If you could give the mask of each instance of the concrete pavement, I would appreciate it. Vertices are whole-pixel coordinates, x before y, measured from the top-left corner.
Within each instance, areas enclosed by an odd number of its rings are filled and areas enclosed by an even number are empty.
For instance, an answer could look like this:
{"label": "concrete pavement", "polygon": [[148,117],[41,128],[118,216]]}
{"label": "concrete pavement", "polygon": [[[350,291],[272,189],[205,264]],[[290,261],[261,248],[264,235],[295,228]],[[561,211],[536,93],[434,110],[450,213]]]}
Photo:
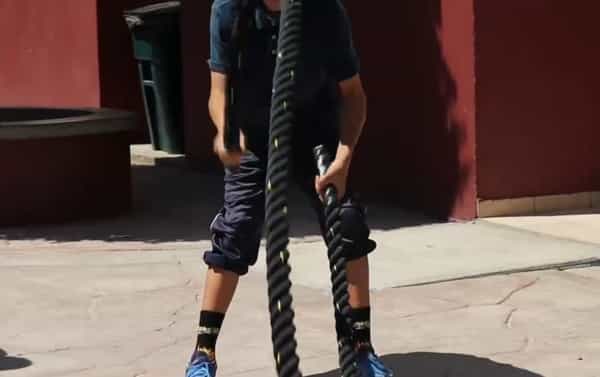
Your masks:
{"label": "concrete pavement", "polygon": [[[0,376],[181,376],[193,342],[204,273],[200,252],[209,246],[206,227],[220,204],[220,179],[188,171],[175,159],[164,166],[152,160],[139,160],[134,165],[136,211],[122,218],[45,227],[0,229]],[[537,377],[600,377],[600,267],[544,271],[426,284],[432,281],[600,257],[600,243],[582,233],[581,227],[595,229],[595,217],[554,219],[551,227],[531,230],[517,222],[497,224],[489,220],[465,224],[432,224],[429,219],[373,204],[369,214],[379,249],[372,259],[374,335],[377,348],[399,377]],[[298,198],[294,199],[294,237],[291,248],[294,271],[294,295],[302,369],[305,375],[334,376],[337,361],[324,251],[311,215]],[[258,265],[244,278],[219,341],[220,376],[274,376],[266,306],[263,254]],[[414,284],[426,285],[394,288]],[[562,230],[557,235],[551,228]]]}
{"label": "concrete pavement", "polygon": [[[0,283],[4,287],[0,317],[1,348],[10,356],[31,362],[29,367],[0,372],[7,376],[180,376],[193,343],[203,272],[198,253],[194,251],[69,251],[3,252]],[[600,268],[561,271],[550,271],[475,279],[416,287],[384,289],[373,294],[374,336],[379,351],[395,368],[398,376],[495,376],[596,377],[600,375],[600,296]],[[220,376],[274,376],[270,346],[264,275],[255,271],[243,279],[219,342]],[[325,291],[296,284],[294,293],[302,369],[307,376],[336,369],[336,357],[330,297]],[[0,370],[5,363],[0,358]]]}
{"label": "concrete pavement", "polygon": [[590,244],[600,245],[600,209],[590,209],[583,211],[576,211],[560,212],[537,216],[503,217],[486,219],[487,222],[499,225],[504,225],[513,228],[517,228],[542,235],[569,240],[573,240]]}

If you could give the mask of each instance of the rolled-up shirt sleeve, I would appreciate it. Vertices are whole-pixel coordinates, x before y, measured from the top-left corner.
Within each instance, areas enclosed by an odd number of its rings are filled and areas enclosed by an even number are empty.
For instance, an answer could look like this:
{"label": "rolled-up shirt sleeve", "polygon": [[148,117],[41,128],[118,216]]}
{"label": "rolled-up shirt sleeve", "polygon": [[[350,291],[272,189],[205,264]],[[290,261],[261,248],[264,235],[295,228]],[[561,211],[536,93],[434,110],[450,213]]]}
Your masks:
{"label": "rolled-up shirt sleeve", "polygon": [[359,57],[354,45],[350,18],[340,0],[331,0],[327,20],[327,29],[329,38],[329,58],[327,64],[327,69],[330,76],[339,82],[350,78],[359,73],[360,67]]}
{"label": "rolled-up shirt sleeve", "polygon": [[211,71],[222,73],[227,73],[230,68],[230,59],[228,53],[232,24],[233,22],[231,12],[227,2],[217,0],[212,4],[209,31],[210,29],[210,57],[208,60],[208,66]]}

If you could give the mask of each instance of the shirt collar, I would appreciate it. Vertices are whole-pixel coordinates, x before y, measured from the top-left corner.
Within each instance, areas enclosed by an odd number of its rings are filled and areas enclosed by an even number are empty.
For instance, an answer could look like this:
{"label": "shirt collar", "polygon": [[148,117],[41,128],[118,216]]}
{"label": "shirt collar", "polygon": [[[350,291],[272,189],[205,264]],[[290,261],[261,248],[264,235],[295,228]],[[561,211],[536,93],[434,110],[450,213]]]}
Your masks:
{"label": "shirt collar", "polygon": [[255,13],[255,17],[256,29],[260,30],[278,27],[280,19],[279,17],[279,13],[275,14],[271,13],[266,10],[261,2],[256,8]]}

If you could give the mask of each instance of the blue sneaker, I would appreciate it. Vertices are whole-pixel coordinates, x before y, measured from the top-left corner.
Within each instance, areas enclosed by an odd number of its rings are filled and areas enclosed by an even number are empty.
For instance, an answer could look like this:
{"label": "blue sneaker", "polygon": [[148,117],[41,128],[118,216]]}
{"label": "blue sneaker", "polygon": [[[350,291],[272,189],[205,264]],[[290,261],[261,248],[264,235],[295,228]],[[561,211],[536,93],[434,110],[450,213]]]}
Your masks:
{"label": "blue sneaker", "polygon": [[358,356],[358,365],[361,372],[362,377],[392,377],[393,373],[390,369],[386,367],[378,356],[371,350],[359,351]]}
{"label": "blue sneaker", "polygon": [[217,366],[216,362],[208,357],[205,353],[199,352],[195,352],[186,370],[186,377],[216,377]]}

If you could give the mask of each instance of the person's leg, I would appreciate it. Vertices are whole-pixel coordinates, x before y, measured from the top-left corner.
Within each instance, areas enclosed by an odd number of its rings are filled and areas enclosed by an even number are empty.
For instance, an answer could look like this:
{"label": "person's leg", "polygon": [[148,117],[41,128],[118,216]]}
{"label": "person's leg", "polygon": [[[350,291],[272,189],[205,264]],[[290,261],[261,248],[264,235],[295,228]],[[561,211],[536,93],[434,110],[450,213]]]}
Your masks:
{"label": "person's leg", "polygon": [[372,252],[376,246],[375,242],[369,239],[370,231],[366,222],[365,209],[359,202],[348,195],[341,203],[340,208],[341,231],[344,251],[347,261],[346,269],[348,282],[349,298],[351,309],[350,314],[352,325],[352,337],[358,356],[358,364],[363,377],[393,377],[393,372],[383,364],[382,360],[376,355],[371,339],[371,314],[369,284],[369,271],[368,254]]}
{"label": "person's leg", "polygon": [[358,349],[365,348],[372,348],[371,341],[370,312],[370,295],[369,272],[369,267],[368,256],[363,256],[358,259],[347,262],[347,274],[349,298],[349,303],[352,309],[351,314],[353,325],[355,347]]}
{"label": "person's leg", "polygon": [[[370,231],[365,220],[365,211],[358,201],[352,198],[352,194],[347,194],[340,203],[340,214],[342,238],[344,253],[347,259],[346,271],[348,284],[349,304],[352,310],[351,316],[357,328],[353,330],[353,337],[356,347],[370,347],[370,295],[368,254],[374,250],[376,246],[375,242],[369,239]],[[302,150],[296,150],[294,158],[294,178],[302,190],[308,197],[312,206],[316,211],[323,236],[327,233],[325,226],[324,207],[314,188],[314,176],[317,172],[314,166],[308,165],[312,160],[311,156],[304,150],[310,151],[311,147],[301,146]]]}
{"label": "person's leg", "polygon": [[232,300],[239,280],[239,274],[217,267],[209,267],[205,278],[204,293],[202,304],[203,311],[204,310],[223,313],[226,313]]}
{"label": "person's leg", "polygon": [[209,267],[206,275],[204,287],[204,294],[201,309],[198,331],[197,340],[195,348],[195,353],[204,353],[210,360],[216,360],[216,344],[219,332],[226,313],[233,298],[239,278],[239,274],[217,267]]}
{"label": "person's leg", "polygon": [[368,255],[376,248],[376,243],[369,238],[370,231],[366,222],[365,211],[362,205],[349,194],[342,201],[340,205],[340,215],[343,249],[347,262],[346,269],[348,285],[349,301],[351,308],[351,317],[353,324],[353,340],[357,349],[371,349],[370,304],[370,280]]}
{"label": "person's leg", "polygon": [[365,256],[355,260],[347,262],[347,273],[349,297],[350,306],[354,308],[366,307],[370,305],[369,265],[368,256]]}
{"label": "person's leg", "polygon": [[249,152],[242,159],[241,167],[234,171],[226,171],[225,182],[224,207],[217,215],[210,226],[212,237],[212,250],[205,253],[204,259],[209,268],[206,276],[198,332],[197,343],[192,358],[192,364],[199,354],[201,359],[214,360],[217,338],[226,313],[234,296],[239,277],[247,273],[249,267],[256,262],[264,219],[264,184],[265,174],[263,161]]}
{"label": "person's leg", "polygon": [[[340,202],[340,211],[341,229],[344,253],[347,261],[346,269],[348,282],[349,304],[351,308],[350,316],[352,324],[351,335],[355,347],[357,351],[359,368],[363,377],[393,377],[393,372],[385,366],[374,350],[371,340],[369,266],[368,256],[376,247],[376,243],[369,238],[370,230],[366,222],[366,212],[364,208],[350,193]],[[314,177],[317,173],[315,169],[305,163],[294,164],[296,181],[308,196],[311,203],[318,215],[324,239],[327,232],[325,227],[324,208],[314,188]],[[306,153],[303,157],[296,157],[296,161],[313,161]],[[348,331],[344,327],[337,331]],[[335,322],[343,324],[344,319]],[[336,311],[336,316],[341,315]]]}

